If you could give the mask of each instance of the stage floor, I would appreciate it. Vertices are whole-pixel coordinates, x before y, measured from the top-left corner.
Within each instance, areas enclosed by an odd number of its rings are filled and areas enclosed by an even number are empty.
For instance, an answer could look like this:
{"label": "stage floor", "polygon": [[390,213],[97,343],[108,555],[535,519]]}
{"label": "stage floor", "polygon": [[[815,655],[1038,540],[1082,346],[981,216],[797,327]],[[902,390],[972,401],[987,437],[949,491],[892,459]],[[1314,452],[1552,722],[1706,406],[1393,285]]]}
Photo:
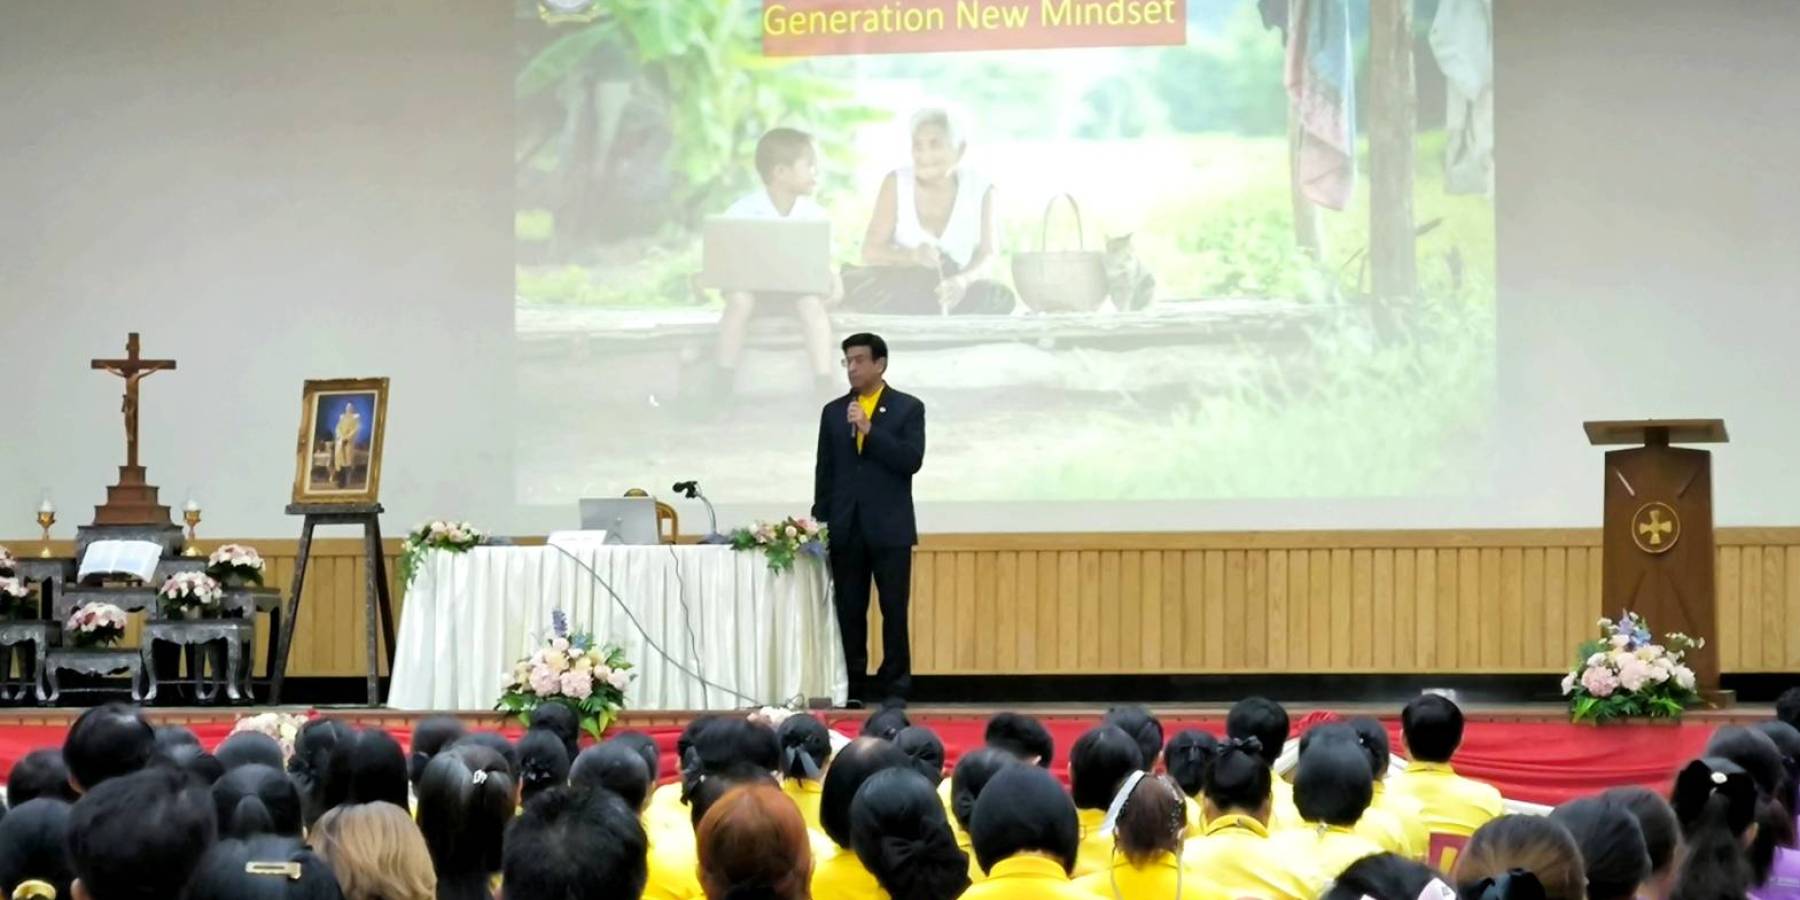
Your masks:
{"label": "stage floor", "polygon": [[[1467,704],[1464,742],[1455,762],[1459,772],[1495,784],[1508,799],[1550,805],[1615,786],[1642,785],[1665,792],[1680,764],[1699,755],[1713,732],[1722,725],[1751,723],[1772,717],[1772,708],[1762,704],[1692,712],[1678,723],[1593,726],[1571,724],[1561,704],[1497,705]],[[81,708],[0,709],[0,776],[30,750],[59,745]],[[998,708],[985,706],[934,705],[909,708],[913,723],[934,729],[944,742],[950,764],[981,742],[984,723]],[[1052,732],[1058,752],[1051,770],[1066,778],[1066,749],[1104,713],[1104,707],[1070,704],[1017,704],[1005,708],[1038,716]],[[1341,717],[1372,716],[1388,727],[1396,753],[1403,753],[1395,704],[1295,704],[1288,706],[1295,737],[1313,725]],[[238,718],[272,709],[167,708],[148,710],[152,722],[189,726],[209,748],[224,739]],[[383,727],[407,746],[414,723],[434,713],[353,707],[287,707],[274,711],[338,717],[361,727]],[[614,727],[647,732],[664,750],[664,779],[674,773],[674,742],[681,729],[701,712],[628,712]],[[1221,735],[1228,705],[1154,705],[1168,735],[1185,728],[1201,728]],[[497,729],[516,735],[519,723],[491,713],[455,712],[473,728]],[[853,736],[867,712],[833,710],[823,713],[828,725]]]}

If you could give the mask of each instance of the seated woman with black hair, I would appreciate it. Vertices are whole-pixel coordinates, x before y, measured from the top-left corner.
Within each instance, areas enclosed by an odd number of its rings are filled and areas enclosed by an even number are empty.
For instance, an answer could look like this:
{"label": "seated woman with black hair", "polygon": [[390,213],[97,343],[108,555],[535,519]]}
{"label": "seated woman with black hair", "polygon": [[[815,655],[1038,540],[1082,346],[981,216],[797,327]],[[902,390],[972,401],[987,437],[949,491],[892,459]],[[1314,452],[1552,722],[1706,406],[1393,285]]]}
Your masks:
{"label": "seated woman with black hair", "polygon": [[517,797],[515,783],[505,759],[493,749],[475,744],[460,744],[438,754],[426,767],[418,785],[418,825],[429,850],[437,877],[438,900],[481,900],[492,896],[491,882],[502,870],[505,830],[515,816]]}
{"label": "seated woman with black hair", "polygon": [[1143,759],[1137,742],[1122,730],[1109,724],[1085,732],[1074,744],[1070,752],[1070,777],[1071,797],[1077,809],[1081,838],[1074,874],[1077,878],[1107,869],[1111,864],[1115,846],[1112,833],[1103,827],[1108,811],[1121,787],[1131,775],[1144,769]]}
{"label": "seated woman with black hair", "polygon": [[976,804],[985,787],[997,773],[1008,767],[1022,764],[1014,755],[1001,750],[983,747],[964,754],[953,769],[952,777],[939,787],[950,787],[950,823],[958,848],[967,854],[970,860],[969,872],[971,883],[981,883],[986,876],[975,857],[970,836],[968,831]]}
{"label": "seated woman with black hair", "polygon": [[963,900],[1092,900],[1093,895],[1070,880],[1079,844],[1079,828],[1075,807],[1052,775],[1033,766],[1012,765],[995,774],[982,791],[970,821],[971,837],[977,859],[987,878],[964,892]]}
{"label": "seated woman with black hair", "polygon": [[811,886],[813,900],[887,900],[888,894],[855,853],[852,844],[851,808],[857,792],[874,774],[885,770],[910,768],[908,758],[888,740],[874,737],[859,737],[839,751],[825,775],[821,795],[820,814],[821,826],[833,845],[816,856]]}
{"label": "seated woman with black hair", "polygon": [[74,874],[66,846],[71,805],[59,799],[41,797],[15,805],[0,822],[0,896],[65,898],[69,897]]}
{"label": "seated woman with black hair", "polygon": [[211,791],[220,837],[246,839],[266,834],[297,839],[302,835],[303,803],[291,780],[282,772],[260,764],[251,764],[232,769],[211,786]]}
{"label": "seated woman with black hair", "polygon": [[266,835],[247,840],[227,839],[213,846],[199,862],[183,896],[187,900],[342,900],[343,895],[333,869],[296,839]]}
{"label": "seated woman with black hair", "polygon": [[1388,790],[1388,779],[1393,759],[1390,739],[1386,728],[1376,718],[1358,717],[1345,723],[1356,736],[1358,745],[1369,758],[1373,787],[1370,807],[1357,830],[1389,851],[1422,862],[1428,854],[1429,836],[1421,820],[1422,806],[1408,794]]}
{"label": "seated woman with black hair", "polygon": [[1565,827],[1545,817],[1524,815],[1501,815],[1478,828],[1462,851],[1455,856],[1453,879],[1459,896],[1496,900],[1584,900],[1586,880],[1581,850]]}
{"label": "seated woman with black hair", "polygon": [[1184,793],[1188,837],[1197,837],[1204,822],[1202,799],[1206,772],[1218,746],[1218,739],[1208,732],[1190,729],[1179,732],[1169,739],[1162,753],[1167,773]]}
{"label": "seated woman with black hair", "polygon": [[1132,773],[1120,789],[1115,809],[1109,809],[1110,831],[1117,851],[1103,869],[1075,879],[1076,885],[1096,895],[1121,900],[1165,900],[1198,893],[1201,879],[1185,869],[1180,857],[1187,828],[1186,797],[1172,779],[1139,771]]}
{"label": "seated woman with black hair", "polygon": [[1568,830],[1581,851],[1586,881],[1586,900],[1633,900],[1651,873],[1651,862],[1642,829],[1629,809],[1613,800],[1601,796],[1581,798],[1559,805],[1548,818]]}
{"label": "seated woman with black hair", "polygon": [[1599,796],[1623,807],[1634,816],[1643,838],[1651,869],[1638,893],[1648,900],[1660,900],[1669,896],[1681,851],[1681,825],[1667,800],[1648,788],[1634,786],[1609,790]]}
{"label": "seated woman with black hair", "polygon": [[549,730],[535,728],[527,730],[518,743],[520,759],[519,779],[521,808],[543,792],[568,784],[571,766],[565,743],[554,733]]}
{"label": "seated woman with black hair", "polygon": [[782,721],[775,731],[781,751],[782,790],[797,806],[808,828],[813,831],[821,831],[819,812],[823,778],[831,756],[830,734],[823,722],[811,715],[795,714]]}
{"label": "seated woman with black hair", "polygon": [[1436,900],[1455,897],[1454,892],[1435,871],[1418,862],[1389,852],[1363,858],[1349,865],[1320,896],[1320,900]]}
{"label": "seated woman with black hair", "polygon": [[1749,850],[1753,884],[1759,889],[1765,887],[1772,875],[1779,850],[1792,845],[1794,837],[1793,793],[1794,781],[1776,744],[1766,734],[1751,728],[1740,726],[1726,726],[1717,730],[1707,745],[1706,756],[1727,759],[1741,767],[1756,785],[1758,796],[1755,834]]}
{"label": "seated woman with black hair", "polygon": [[411,752],[408,758],[409,778],[412,784],[416,786],[426,766],[435,755],[466,735],[467,729],[461,720],[453,716],[440,715],[424,718],[416,723],[411,734]]}
{"label": "seated woman with black hair", "polygon": [[[1378,808],[1374,802],[1375,788],[1380,778],[1378,771],[1385,772],[1388,750],[1384,734],[1379,742],[1379,749],[1370,746],[1370,739],[1351,723],[1331,723],[1312,728],[1302,736],[1299,746],[1302,760],[1310,749],[1328,743],[1334,743],[1351,750],[1366,762],[1370,776],[1370,797],[1368,805],[1354,825],[1354,833],[1375,845],[1383,852],[1394,853],[1423,861],[1427,851],[1427,839],[1415,813],[1409,823],[1389,809]],[[1380,730],[1380,725],[1364,719]]]}
{"label": "seated woman with black hair", "polygon": [[1273,766],[1282,753],[1290,731],[1290,720],[1285,708],[1275,701],[1261,697],[1248,697],[1236,703],[1227,714],[1226,733],[1229,738],[1245,741],[1254,739],[1260,748],[1258,754],[1271,771],[1272,806],[1268,825],[1273,829],[1300,827],[1301,821],[1294,803],[1292,785],[1273,772]]}
{"label": "seated woman with black hair", "polygon": [[935,732],[928,728],[919,726],[909,726],[895,736],[894,743],[910,760],[914,769],[927,779],[935,791],[944,779],[944,768],[946,757],[946,750],[942,741]]}
{"label": "seated woman with black hair", "polygon": [[857,791],[851,806],[851,842],[858,859],[893,900],[956,900],[970,885],[967,855],[959,849],[931,782],[912,768],[902,767],[875,772]]}
{"label": "seated woman with black hair", "polygon": [[80,796],[71,783],[71,774],[67,766],[61,748],[44,748],[29,752],[14,764],[5,783],[7,802],[14,806],[20,806],[29,801],[41,797],[62,800],[69,803],[75,802]]}
{"label": "seated woman with black hair", "polygon": [[1301,753],[1294,788],[1296,807],[1306,827],[1279,832],[1273,839],[1291,859],[1310,859],[1327,879],[1334,878],[1356,860],[1389,851],[1355,831],[1372,797],[1372,780],[1365,755],[1356,745],[1328,739],[1311,742]]}
{"label": "seated woman with black hair", "polygon": [[[643,821],[655,844],[655,835],[667,833],[685,837],[692,834],[688,808],[684,798],[684,773],[698,761],[692,759],[694,740],[715,721],[723,721],[723,716],[703,715],[690,720],[679,734],[675,743],[676,779],[667,783],[660,783],[654,789],[644,813]],[[659,783],[661,778],[652,778]]]}
{"label": "seated woman with black hair", "polygon": [[1219,745],[1204,783],[1204,825],[1198,838],[1187,841],[1182,858],[1215,895],[1233,897],[1291,898],[1305,900],[1315,897],[1326,881],[1308,860],[1288,858],[1269,836],[1269,818],[1273,801],[1270,784],[1272,773],[1257,739],[1231,739]]}
{"label": "seated woman with black hair", "polygon": [[653,778],[641,754],[626,744],[609,741],[584,749],[571,765],[569,780],[572,785],[587,789],[605,789],[617,795],[641,817],[649,801]]}
{"label": "seated woman with black hair", "polygon": [[1747,895],[1757,883],[1747,845],[1754,837],[1759,809],[1765,801],[1752,777],[1741,767],[1727,758],[1711,757],[1691,761],[1677,776],[1671,804],[1683,831],[1685,846],[1670,897],[1737,897]]}

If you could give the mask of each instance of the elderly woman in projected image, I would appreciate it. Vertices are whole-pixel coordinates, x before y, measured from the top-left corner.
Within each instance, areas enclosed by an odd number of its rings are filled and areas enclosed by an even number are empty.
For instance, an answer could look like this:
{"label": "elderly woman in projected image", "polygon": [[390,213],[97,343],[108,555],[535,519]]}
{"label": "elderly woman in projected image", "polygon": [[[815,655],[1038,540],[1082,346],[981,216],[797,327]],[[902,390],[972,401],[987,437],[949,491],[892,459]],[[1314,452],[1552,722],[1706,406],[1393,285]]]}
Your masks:
{"label": "elderly woman in projected image", "polygon": [[336,421],[333,432],[330,474],[331,481],[339,486],[346,486],[355,462],[356,439],[361,429],[362,419],[352,403],[346,401]]}
{"label": "elderly woman in projected image", "polygon": [[998,251],[995,236],[996,201],[994,188],[987,179],[963,165],[968,137],[955,115],[947,108],[931,107],[916,112],[910,122],[911,164],[889,173],[883,180],[862,248],[863,269],[859,270],[861,303],[852,298],[852,305],[887,313],[1004,314],[1012,312],[1015,297],[1008,287],[990,279]]}

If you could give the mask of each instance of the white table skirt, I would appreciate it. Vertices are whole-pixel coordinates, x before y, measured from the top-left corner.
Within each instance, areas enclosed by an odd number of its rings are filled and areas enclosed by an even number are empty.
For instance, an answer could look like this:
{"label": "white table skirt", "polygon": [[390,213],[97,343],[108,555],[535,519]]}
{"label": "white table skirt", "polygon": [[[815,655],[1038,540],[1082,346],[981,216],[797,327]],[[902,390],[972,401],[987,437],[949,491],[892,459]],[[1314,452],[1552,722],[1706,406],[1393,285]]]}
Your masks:
{"label": "white table skirt", "polygon": [[414,710],[491,710],[516,662],[534,650],[551,631],[552,610],[563,609],[573,630],[592,632],[600,642],[619,644],[634,667],[635,679],[626,692],[628,710],[724,709],[826,696],[841,704],[847,696],[847,674],[825,565],[803,558],[788,575],[775,576],[761,553],[740,553],[723,546],[591,546],[566,551],[550,547],[479,547],[465,554],[430,553],[405,597],[389,699],[392,708]]}

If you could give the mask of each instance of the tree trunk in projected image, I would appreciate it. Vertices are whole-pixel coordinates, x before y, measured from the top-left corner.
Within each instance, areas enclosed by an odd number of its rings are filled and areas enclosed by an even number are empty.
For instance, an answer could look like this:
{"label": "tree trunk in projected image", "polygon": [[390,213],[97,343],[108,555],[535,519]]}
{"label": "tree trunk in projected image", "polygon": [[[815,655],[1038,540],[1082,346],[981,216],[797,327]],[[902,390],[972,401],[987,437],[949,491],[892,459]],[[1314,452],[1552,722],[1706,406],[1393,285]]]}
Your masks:
{"label": "tree trunk in projected image", "polygon": [[1369,131],[1371,190],[1370,253],[1374,294],[1383,298],[1413,297],[1417,291],[1416,237],[1414,221],[1416,94],[1412,0],[1372,0],[1370,10],[1369,82],[1370,86]]}

